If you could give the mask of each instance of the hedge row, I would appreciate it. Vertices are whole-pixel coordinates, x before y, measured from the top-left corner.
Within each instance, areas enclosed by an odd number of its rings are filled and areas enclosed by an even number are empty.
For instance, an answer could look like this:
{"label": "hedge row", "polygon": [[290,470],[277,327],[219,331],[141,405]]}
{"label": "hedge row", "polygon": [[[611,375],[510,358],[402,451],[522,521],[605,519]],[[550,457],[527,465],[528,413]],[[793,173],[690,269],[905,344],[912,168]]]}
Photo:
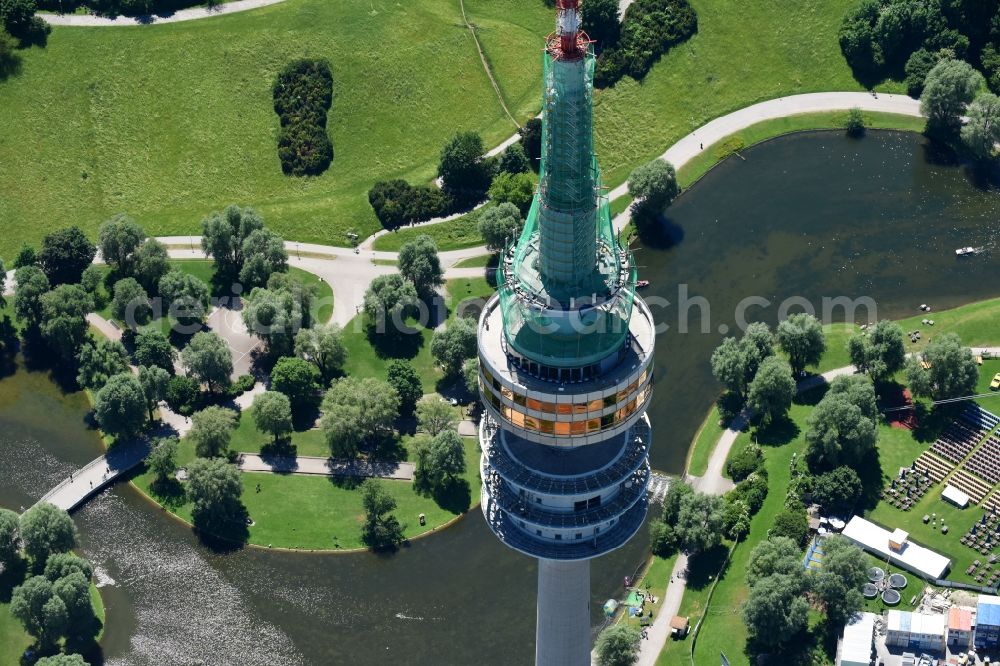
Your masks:
{"label": "hedge row", "polygon": [[687,0],[637,0],[627,10],[623,18],[617,43],[606,46],[599,56],[595,73],[595,84],[598,88],[612,86],[626,74],[637,80],[644,77],[659,58],[675,45],[685,41],[697,32],[697,15]]}
{"label": "hedge row", "polygon": [[414,186],[402,179],[376,182],[368,193],[369,201],[382,225],[386,228],[391,229],[412,222],[424,221],[447,214],[453,206],[452,200],[439,188],[427,186]]}
{"label": "hedge row", "polygon": [[290,62],[279,74],[273,88],[274,111],[279,115],[281,127],[278,140],[278,152],[284,174],[298,176],[320,174],[328,168],[333,158],[333,147],[326,130],[327,114],[332,102],[332,75],[328,61],[321,59],[304,59]]}

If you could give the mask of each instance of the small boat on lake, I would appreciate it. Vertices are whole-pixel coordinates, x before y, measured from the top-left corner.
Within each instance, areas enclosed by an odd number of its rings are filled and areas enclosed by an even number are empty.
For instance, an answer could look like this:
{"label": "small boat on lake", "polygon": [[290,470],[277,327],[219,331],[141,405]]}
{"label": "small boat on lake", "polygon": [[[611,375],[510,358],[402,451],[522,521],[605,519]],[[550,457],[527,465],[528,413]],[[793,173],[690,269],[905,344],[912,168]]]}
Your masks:
{"label": "small boat on lake", "polygon": [[956,256],[961,257],[971,256],[977,254],[982,248],[966,247],[955,249]]}
{"label": "small boat on lake", "polygon": [[648,287],[651,283],[647,280],[638,280],[636,284],[636,288],[638,289],[642,289]]}

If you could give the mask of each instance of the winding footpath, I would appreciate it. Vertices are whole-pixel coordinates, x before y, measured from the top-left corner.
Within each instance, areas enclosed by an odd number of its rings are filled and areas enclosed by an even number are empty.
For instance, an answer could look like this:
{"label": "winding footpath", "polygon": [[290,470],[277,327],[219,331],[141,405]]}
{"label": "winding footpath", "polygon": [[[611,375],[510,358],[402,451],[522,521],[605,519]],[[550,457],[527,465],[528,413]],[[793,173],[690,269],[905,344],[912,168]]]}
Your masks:
{"label": "winding footpath", "polygon": [[51,25],[81,27],[108,27],[131,26],[181,22],[209,18],[233,13],[246,11],[280,3],[285,0],[237,0],[213,7],[195,7],[162,14],[152,14],[134,17],[120,15],[112,18],[89,14],[54,14],[41,12],[36,15]]}

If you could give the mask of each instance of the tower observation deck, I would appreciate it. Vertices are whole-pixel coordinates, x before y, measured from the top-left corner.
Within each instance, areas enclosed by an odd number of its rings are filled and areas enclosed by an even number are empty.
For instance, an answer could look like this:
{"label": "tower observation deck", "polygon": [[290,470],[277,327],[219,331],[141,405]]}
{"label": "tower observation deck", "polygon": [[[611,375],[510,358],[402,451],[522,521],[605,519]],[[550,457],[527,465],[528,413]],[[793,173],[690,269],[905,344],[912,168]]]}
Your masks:
{"label": "tower observation deck", "polygon": [[483,512],[492,531],[508,546],[539,560],[536,663],[543,666],[582,666],[590,663],[589,560],[623,546],[642,525],[647,511],[648,455],[651,433],[646,411],[651,394],[654,321],[644,302],[635,294],[636,276],[632,255],[616,239],[592,143],[592,97],[595,60],[590,40],[580,28],[579,0],[557,0],[557,31],[548,37],[544,54],[542,155],[539,184],[521,236],[507,247],[500,264],[498,293],[486,304],[479,321],[480,389],[486,412],[480,427]]}

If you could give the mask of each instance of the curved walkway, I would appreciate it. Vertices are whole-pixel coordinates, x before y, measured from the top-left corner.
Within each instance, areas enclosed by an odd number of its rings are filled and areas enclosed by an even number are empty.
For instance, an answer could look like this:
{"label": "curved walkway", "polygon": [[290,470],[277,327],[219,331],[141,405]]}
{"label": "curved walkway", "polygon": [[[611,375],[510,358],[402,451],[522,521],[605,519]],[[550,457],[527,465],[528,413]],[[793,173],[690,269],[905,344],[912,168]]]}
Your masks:
{"label": "curved walkway", "polygon": [[285,0],[237,0],[210,8],[206,7],[195,7],[164,14],[154,14],[132,17],[119,15],[113,18],[99,16],[91,14],[53,14],[40,12],[36,15],[51,25],[82,27],[100,27],[133,26],[190,21],[250,10],[283,2]]}
{"label": "curved walkway", "polygon": [[90,497],[106,486],[112,483],[119,477],[142,463],[149,451],[149,441],[135,441],[113,447],[107,454],[99,457],[71,475],[43,496],[37,504],[50,503],[67,512],[74,510]]}

